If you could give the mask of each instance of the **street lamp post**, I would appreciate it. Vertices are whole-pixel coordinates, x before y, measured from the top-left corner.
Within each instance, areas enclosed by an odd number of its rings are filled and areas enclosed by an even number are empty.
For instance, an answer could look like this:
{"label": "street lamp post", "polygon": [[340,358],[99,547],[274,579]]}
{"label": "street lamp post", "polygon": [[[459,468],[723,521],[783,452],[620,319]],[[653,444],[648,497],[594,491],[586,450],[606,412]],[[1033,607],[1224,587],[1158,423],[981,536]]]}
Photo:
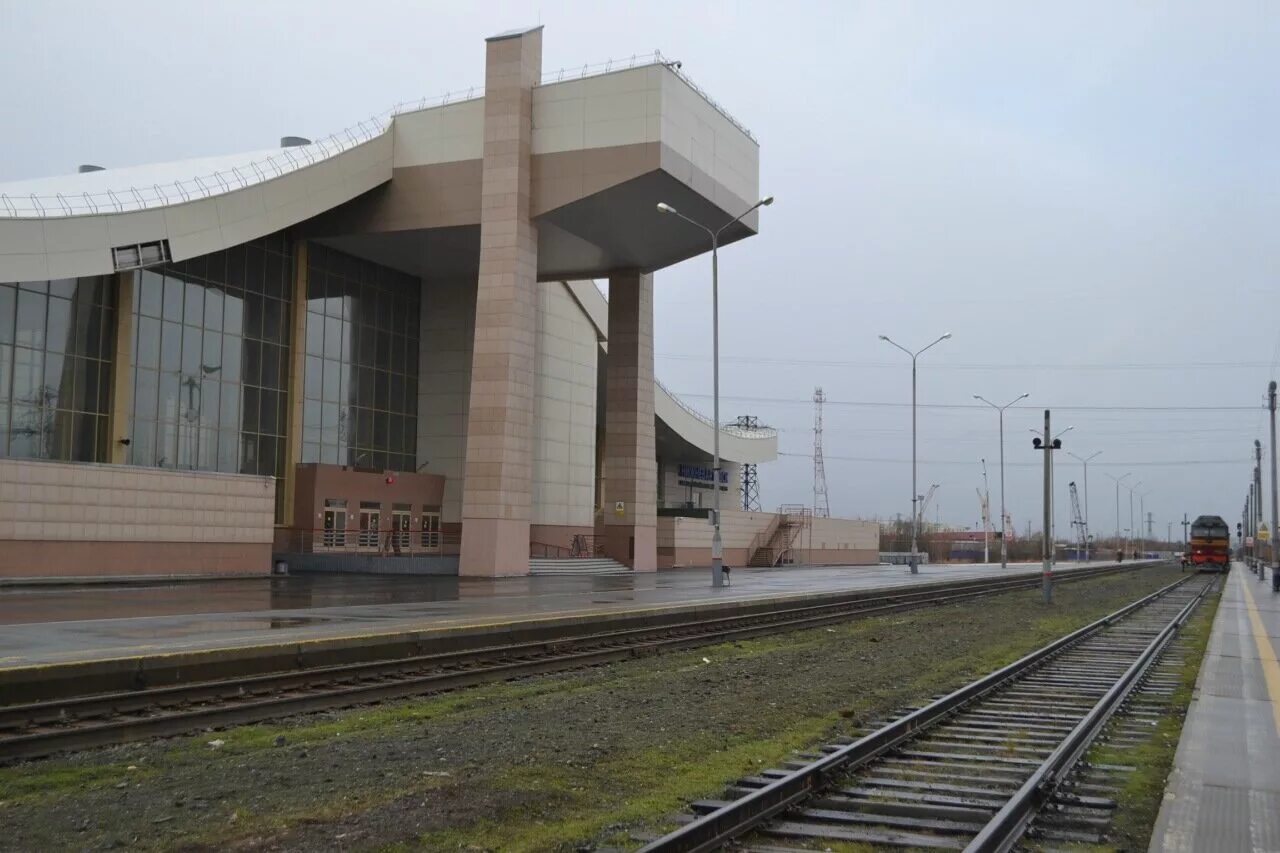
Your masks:
{"label": "street lamp post", "polygon": [[1087,457],[1082,457],[1068,451],[1071,456],[1081,462],[1083,466],[1084,504],[1084,544],[1085,550],[1084,559],[1087,563],[1089,559],[1089,500],[1088,480],[1087,477],[1088,463],[1102,453],[1102,451],[1098,451]]}
{"label": "street lamp post", "polygon": [[1145,491],[1139,493],[1139,516],[1138,539],[1138,553],[1145,558],[1145,548],[1147,536],[1149,535],[1149,527],[1144,527],[1147,523],[1147,519],[1145,511],[1145,496],[1151,492],[1150,487]]}
{"label": "street lamp post", "polygon": [[768,196],[758,201],[744,212],[717,229],[713,229],[681,213],[673,207],[663,202],[656,204],[659,212],[673,215],[705,231],[711,239],[712,257],[712,327],[713,361],[713,461],[712,472],[713,499],[712,586],[718,588],[724,586],[723,559],[723,549],[721,533],[720,500],[720,428],[718,297],[718,249],[721,233],[760,207],[771,205],[774,200],[773,196]]}
{"label": "street lamp post", "polygon": [[1134,493],[1140,485],[1141,487],[1143,481],[1139,481],[1132,486],[1125,486],[1129,494],[1130,524],[1130,542],[1131,544],[1138,531],[1134,526],[1133,501]]}
{"label": "street lamp post", "polygon": [[[1049,526],[1046,534],[1052,544],[1050,548],[1050,561],[1056,565],[1056,503],[1054,491],[1054,475],[1055,463],[1051,456],[1047,482],[1049,498]],[[1055,441],[1074,429],[1073,425],[1067,427],[1051,438]],[[1034,435],[1040,435],[1039,431],[1032,429],[1028,430]]]}
{"label": "street lamp post", "polygon": [[1116,522],[1115,531],[1116,543],[1123,554],[1123,547],[1121,543],[1120,511],[1119,496],[1120,487],[1127,478],[1133,475],[1129,472],[1118,478],[1108,473],[1107,476],[1116,483],[1115,492]]}
{"label": "street lamp post", "polygon": [[918,574],[917,542],[919,519],[918,506],[916,449],[917,445],[916,414],[917,358],[933,346],[951,337],[951,333],[947,332],[920,350],[914,352],[893,341],[885,335],[879,335],[879,339],[891,344],[905,353],[911,358],[912,368],[912,508],[911,553],[909,557],[910,574]]}
{"label": "street lamp post", "polygon": [[1028,397],[1030,393],[1024,393],[1003,406],[999,406],[979,395],[973,395],[975,399],[980,401],[997,410],[999,417],[1000,463],[1001,506],[1000,519],[1001,562],[1002,568],[1007,568],[1007,549],[1005,523],[1006,512],[1005,503],[1004,445],[1003,420],[1004,411],[1018,402]]}

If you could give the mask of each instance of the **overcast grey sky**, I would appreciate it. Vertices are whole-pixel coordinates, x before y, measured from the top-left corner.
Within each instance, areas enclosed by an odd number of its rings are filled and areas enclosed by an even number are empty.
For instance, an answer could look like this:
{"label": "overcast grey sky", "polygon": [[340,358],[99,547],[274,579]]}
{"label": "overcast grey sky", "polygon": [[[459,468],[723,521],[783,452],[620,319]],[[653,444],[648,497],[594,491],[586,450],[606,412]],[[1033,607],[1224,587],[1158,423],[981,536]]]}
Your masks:
{"label": "overcast grey sky", "polygon": [[[762,235],[728,248],[721,259],[725,417],[749,411],[781,429],[782,459],[761,469],[765,506],[810,499],[813,388],[826,389],[826,463],[833,514],[889,517],[910,507],[909,363],[877,333],[918,348],[947,330],[955,336],[921,358],[920,401],[967,407],[974,392],[1002,402],[1028,390],[1032,398],[1006,418],[1007,502],[1018,530],[1040,517],[1038,460],[1028,433],[1049,406],[1070,450],[1102,454],[1090,468],[1092,527],[1105,536],[1115,527],[1115,489],[1103,472],[1140,479],[1161,536],[1167,522],[1207,511],[1238,519],[1249,477],[1252,439],[1266,436],[1262,400],[1280,354],[1276,289],[1280,267],[1280,5],[1268,2],[1001,3],[395,2],[77,2],[0,0],[7,49],[0,56],[0,181],[63,173],[83,162],[124,165],[269,147],[281,134],[324,135],[397,103],[483,83],[483,37],[527,22],[545,23],[544,66],[551,70],[661,49],[756,134],[761,143],[762,185],[778,202],[762,215]],[[993,507],[999,502],[995,414],[977,408],[923,408],[920,423],[920,481],[938,484],[941,520],[974,526],[982,456],[989,462]],[[657,275],[658,376],[709,412],[709,260],[695,259]],[[1058,531],[1068,530],[1067,484],[1081,467],[1063,454],[1058,471]],[[1247,407],[1212,411],[1138,410],[1187,406]],[[1122,526],[1128,526],[1128,496],[1122,491]]]}

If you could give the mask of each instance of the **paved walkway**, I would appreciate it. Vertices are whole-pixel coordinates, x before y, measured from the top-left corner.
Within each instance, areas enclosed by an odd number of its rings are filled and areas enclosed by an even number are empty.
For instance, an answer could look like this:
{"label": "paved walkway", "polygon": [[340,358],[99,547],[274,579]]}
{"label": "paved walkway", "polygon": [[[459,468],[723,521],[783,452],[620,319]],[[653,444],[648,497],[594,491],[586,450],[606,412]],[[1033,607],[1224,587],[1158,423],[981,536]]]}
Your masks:
{"label": "paved walkway", "polygon": [[[1040,564],[923,565],[914,577],[905,566],[756,569],[734,568],[731,588],[712,589],[708,569],[684,569],[637,575],[588,577],[525,577],[492,580],[424,577],[390,579],[362,576],[269,578],[149,587],[126,586],[73,589],[0,589],[0,668],[249,646],[433,628],[488,625],[542,617],[563,617],[820,593],[896,587],[964,578],[1040,573]],[[1063,563],[1060,572],[1080,565]]]}
{"label": "paved walkway", "polygon": [[1232,853],[1236,851],[1280,851],[1280,668],[1275,651],[1280,644],[1280,596],[1271,592],[1269,575],[1265,583],[1237,563],[1230,572],[1213,629],[1150,846],[1150,851],[1194,851],[1208,853]]}

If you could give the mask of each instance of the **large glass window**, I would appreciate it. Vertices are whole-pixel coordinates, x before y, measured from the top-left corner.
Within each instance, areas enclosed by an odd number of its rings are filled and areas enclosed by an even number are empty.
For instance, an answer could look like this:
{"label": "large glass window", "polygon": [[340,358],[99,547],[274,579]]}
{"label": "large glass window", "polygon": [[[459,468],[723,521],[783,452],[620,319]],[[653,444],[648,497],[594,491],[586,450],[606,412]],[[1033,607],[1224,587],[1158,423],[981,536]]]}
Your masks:
{"label": "large glass window", "polygon": [[[292,269],[291,248],[279,234],[232,249],[140,271],[134,306],[135,341],[133,348],[134,392],[130,460],[134,464],[284,477],[289,298]],[[277,489],[277,504],[281,504],[283,489]]]}
{"label": "large glass window", "polygon": [[303,461],[346,465],[385,470],[414,470],[416,460],[418,347],[420,283],[417,278],[313,243],[309,248],[303,427]]}
{"label": "large glass window", "polygon": [[113,292],[110,276],[0,284],[0,455],[73,461],[106,461],[109,456],[108,421],[114,325]]}

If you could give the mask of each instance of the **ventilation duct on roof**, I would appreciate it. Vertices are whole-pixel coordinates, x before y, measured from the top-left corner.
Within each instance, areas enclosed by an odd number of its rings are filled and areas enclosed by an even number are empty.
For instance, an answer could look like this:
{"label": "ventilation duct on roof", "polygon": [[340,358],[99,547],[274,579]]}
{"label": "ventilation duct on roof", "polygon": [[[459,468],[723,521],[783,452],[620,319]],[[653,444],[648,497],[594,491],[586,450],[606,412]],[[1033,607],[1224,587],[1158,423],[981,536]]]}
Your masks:
{"label": "ventilation duct on roof", "polygon": [[280,138],[280,147],[282,148],[306,146],[312,144],[310,139],[298,136],[284,136]]}

